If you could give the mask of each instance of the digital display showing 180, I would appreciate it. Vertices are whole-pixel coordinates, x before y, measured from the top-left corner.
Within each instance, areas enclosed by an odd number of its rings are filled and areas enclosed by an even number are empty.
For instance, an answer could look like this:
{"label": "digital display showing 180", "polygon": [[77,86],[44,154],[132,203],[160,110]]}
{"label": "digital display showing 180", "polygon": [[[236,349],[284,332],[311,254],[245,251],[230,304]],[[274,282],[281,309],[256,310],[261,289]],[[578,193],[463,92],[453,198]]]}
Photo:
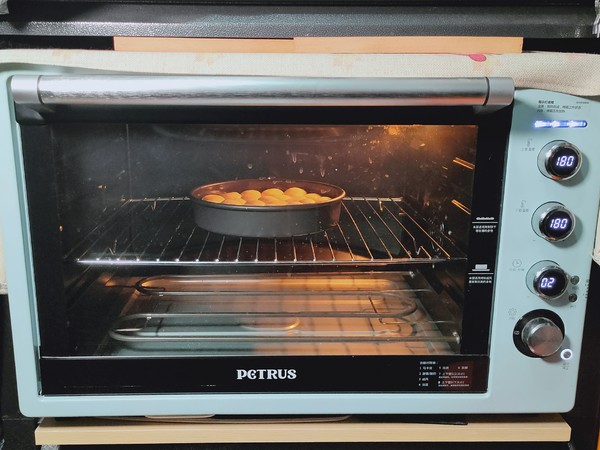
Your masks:
{"label": "digital display showing 180", "polygon": [[548,170],[554,175],[560,178],[566,178],[575,174],[579,168],[580,162],[579,154],[574,148],[564,146],[566,147],[560,147],[555,150],[548,159]]}
{"label": "digital display showing 180", "polygon": [[569,236],[573,230],[574,223],[571,215],[567,212],[563,210],[555,210],[547,213],[541,221],[540,228],[545,235],[554,240],[560,240]]}

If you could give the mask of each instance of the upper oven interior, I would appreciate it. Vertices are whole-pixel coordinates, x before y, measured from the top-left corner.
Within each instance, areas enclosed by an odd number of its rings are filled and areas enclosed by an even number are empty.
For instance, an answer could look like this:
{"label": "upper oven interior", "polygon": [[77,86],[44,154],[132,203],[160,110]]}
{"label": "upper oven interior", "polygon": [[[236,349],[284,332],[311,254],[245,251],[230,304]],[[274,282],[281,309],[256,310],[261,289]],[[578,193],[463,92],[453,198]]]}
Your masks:
{"label": "upper oven interior", "polygon": [[[85,264],[118,263],[134,265],[213,265],[217,262],[260,263],[381,263],[462,258],[466,255],[476,150],[477,128],[471,125],[223,125],[173,124],[70,124],[52,126],[51,135],[55,165],[62,248],[66,259]],[[310,236],[260,241],[205,232],[197,227],[190,212],[189,194],[195,187],[221,181],[259,178],[322,181],[342,187],[346,193],[339,226]]]}

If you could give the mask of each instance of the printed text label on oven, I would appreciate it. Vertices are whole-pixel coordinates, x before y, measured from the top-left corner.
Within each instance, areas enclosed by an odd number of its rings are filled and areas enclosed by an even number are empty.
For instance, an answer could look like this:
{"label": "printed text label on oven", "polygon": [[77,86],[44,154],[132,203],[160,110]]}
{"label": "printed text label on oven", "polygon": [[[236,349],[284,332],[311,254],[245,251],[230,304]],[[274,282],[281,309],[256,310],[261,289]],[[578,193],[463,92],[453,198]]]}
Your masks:
{"label": "printed text label on oven", "polygon": [[286,380],[284,379],[292,380],[297,378],[297,374],[295,369],[237,369],[237,379],[240,380],[244,379],[255,380]]}

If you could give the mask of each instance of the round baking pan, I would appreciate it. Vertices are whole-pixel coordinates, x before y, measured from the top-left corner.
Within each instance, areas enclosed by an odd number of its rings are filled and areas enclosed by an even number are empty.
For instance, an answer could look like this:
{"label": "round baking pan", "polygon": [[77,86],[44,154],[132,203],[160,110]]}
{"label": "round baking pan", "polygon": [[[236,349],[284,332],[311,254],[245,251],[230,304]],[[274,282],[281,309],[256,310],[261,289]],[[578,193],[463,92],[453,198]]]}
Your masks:
{"label": "round baking pan", "polygon": [[[195,221],[201,228],[216,233],[233,236],[270,238],[298,236],[317,232],[336,225],[339,219],[342,199],[346,195],[344,190],[339,187],[325,183],[299,180],[261,179],[250,179],[221,182],[197,187],[191,193],[191,198]],[[291,187],[299,187],[310,193],[315,193],[332,198],[325,203],[279,206],[251,206],[219,204],[201,200],[207,194],[222,194],[233,191],[240,192],[251,189],[262,191],[269,188],[278,188],[284,191]]]}

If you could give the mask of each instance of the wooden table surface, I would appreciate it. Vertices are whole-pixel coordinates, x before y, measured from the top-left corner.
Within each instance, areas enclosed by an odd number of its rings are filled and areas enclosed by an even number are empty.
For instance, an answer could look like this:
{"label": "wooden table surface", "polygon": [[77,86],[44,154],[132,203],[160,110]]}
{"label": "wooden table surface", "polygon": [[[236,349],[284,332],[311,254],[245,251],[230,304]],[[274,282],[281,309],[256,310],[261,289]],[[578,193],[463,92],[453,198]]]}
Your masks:
{"label": "wooden table surface", "polygon": [[141,444],[218,443],[348,442],[566,442],[570,441],[571,429],[560,416],[551,415],[489,416],[468,416],[466,424],[422,423],[413,423],[383,420],[363,420],[351,417],[339,421],[291,422],[274,422],[255,420],[225,422],[217,420],[203,423],[162,421],[155,419],[133,418],[111,418],[43,419],[37,429],[35,435],[36,445]]}

